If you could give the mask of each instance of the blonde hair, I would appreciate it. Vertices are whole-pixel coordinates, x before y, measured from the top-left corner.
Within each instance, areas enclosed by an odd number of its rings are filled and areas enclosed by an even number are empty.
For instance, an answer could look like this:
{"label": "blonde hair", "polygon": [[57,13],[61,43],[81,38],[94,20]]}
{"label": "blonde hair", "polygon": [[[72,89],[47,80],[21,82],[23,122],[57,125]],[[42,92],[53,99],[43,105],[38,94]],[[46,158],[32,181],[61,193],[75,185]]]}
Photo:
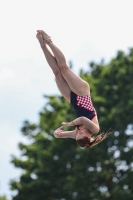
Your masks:
{"label": "blonde hair", "polygon": [[91,138],[87,136],[84,137],[76,140],[77,143],[80,147],[85,148],[91,148],[98,144],[107,138],[109,134],[113,133],[108,131],[106,133],[102,133],[97,136],[96,138],[92,137]]}

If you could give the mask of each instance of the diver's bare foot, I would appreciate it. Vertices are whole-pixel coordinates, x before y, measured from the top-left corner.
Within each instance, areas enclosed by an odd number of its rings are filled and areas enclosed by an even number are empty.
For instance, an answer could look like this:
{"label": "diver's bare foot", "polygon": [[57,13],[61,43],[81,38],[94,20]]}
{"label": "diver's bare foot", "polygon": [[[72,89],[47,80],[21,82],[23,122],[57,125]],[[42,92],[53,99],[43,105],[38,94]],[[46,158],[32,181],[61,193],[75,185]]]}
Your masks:
{"label": "diver's bare foot", "polygon": [[36,37],[38,40],[42,48],[44,48],[46,46],[46,42],[44,41],[41,33],[39,32],[37,32]]}
{"label": "diver's bare foot", "polygon": [[48,35],[42,30],[38,30],[37,32],[42,34],[42,37],[44,41],[48,44],[52,42],[51,37]]}

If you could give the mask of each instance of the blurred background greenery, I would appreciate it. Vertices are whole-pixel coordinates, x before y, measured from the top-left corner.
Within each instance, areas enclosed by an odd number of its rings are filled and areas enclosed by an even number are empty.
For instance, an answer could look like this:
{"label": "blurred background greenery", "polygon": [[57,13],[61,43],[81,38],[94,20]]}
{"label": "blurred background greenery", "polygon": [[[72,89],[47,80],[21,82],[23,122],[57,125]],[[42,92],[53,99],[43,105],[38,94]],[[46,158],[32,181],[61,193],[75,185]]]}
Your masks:
{"label": "blurred background greenery", "polygon": [[[19,148],[21,153],[21,157],[14,156],[13,154],[11,162],[15,167],[22,170],[19,180],[11,180],[10,183],[11,190],[16,192],[12,198],[14,200],[71,200],[71,199],[80,200],[84,199],[99,200],[103,199],[110,200],[118,200],[119,197],[122,200],[129,200],[133,199],[133,183],[132,185],[133,176],[133,117],[132,113],[133,109],[133,49],[131,47],[127,54],[119,50],[115,56],[109,63],[105,63],[103,59],[99,64],[94,62],[89,63],[87,71],[81,70],[79,75],[91,85],[91,94],[93,103],[97,111],[101,128],[100,132],[106,132],[111,128],[112,134],[103,142],[91,149],[80,149],[74,139],[57,139],[53,137],[53,133],[56,128],[60,126],[62,121],[70,121],[75,118],[74,109],[60,96],[50,96],[44,95],[45,101],[47,101],[40,113],[39,121],[33,124],[28,121],[24,122],[21,129],[23,136],[29,139],[29,144],[19,143]],[[1,197],[0,200],[6,200],[6,197]],[[69,66],[72,67],[72,61]]]}

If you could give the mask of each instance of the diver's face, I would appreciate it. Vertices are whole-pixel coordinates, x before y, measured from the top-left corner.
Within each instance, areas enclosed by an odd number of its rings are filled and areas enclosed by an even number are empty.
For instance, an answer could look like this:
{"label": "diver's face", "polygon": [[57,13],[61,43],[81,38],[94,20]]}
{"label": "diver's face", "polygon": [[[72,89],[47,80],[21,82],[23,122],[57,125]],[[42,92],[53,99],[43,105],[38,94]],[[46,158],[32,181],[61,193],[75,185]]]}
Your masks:
{"label": "diver's face", "polygon": [[78,131],[78,132],[76,136],[76,140],[78,140],[82,138],[87,136],[88,138],[92,138],[91,137],[92,134],[87,130],[89,129],[83,128],[79,130]]}
{"label": "diver's face", "polygon": [[89,138],[91,143],[94,139],[92,137],[91,139],[92,133],[90,133],[90,131],[86,128],[80,128],[82,129],[78,130],[78,132],[76,136],[76,140],[79,140],[85,137],[88,137],[88,140]]}

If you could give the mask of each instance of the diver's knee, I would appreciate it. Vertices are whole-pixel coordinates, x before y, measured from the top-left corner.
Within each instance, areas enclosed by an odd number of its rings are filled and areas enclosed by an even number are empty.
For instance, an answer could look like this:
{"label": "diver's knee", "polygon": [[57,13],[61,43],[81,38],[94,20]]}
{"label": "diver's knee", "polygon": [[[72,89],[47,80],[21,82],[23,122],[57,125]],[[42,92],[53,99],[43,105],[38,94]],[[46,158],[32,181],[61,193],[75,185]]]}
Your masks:
{"label": "diver's knee", "polygon": [[54,72],[55,77],[57,77],[61,76],[61,73],[59,69],[53,69],[53,74]]}
{"label": "diver's knee", "polygon": [[61,71],[62,72],[63,72],[68,69],[68,67],[66,63],[64,61],[63,63],[59,63],[58,65]]}

